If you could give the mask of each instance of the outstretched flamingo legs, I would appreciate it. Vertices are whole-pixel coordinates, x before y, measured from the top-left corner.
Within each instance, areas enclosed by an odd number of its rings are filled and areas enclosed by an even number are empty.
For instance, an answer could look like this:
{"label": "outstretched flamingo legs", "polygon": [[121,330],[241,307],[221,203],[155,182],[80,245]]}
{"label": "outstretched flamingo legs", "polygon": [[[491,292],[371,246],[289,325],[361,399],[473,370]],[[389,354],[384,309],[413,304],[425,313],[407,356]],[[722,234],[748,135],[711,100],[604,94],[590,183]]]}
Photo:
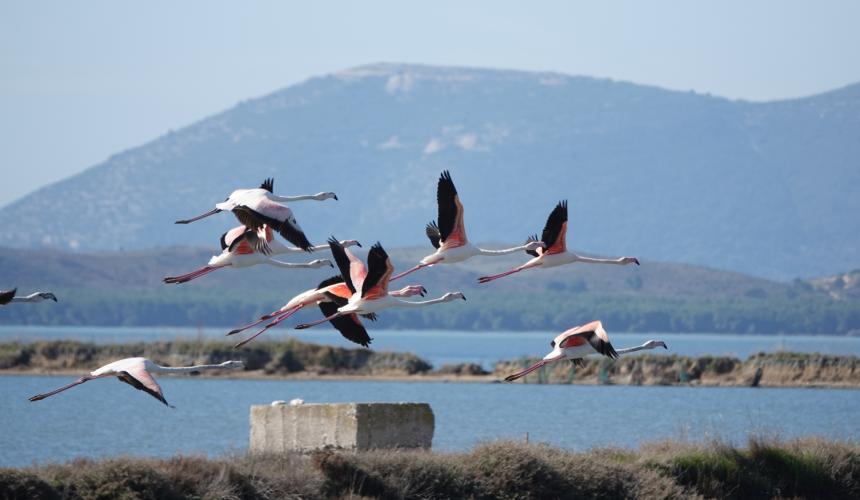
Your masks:
{"label": "outstretched flamingo legs", "polygon": [[203,276],[223,267],[224,266],[204,266],[204,267],[186,274],[178,276],[164,278],[164,283],[175,284],[184,283]]}
{"label": "outstretched flamingo legs", "polygon": [[[303,305],[299,305],[285,311],[281,314],[277,316],[275,320],[265,326],[260,330],[248,338],[236,344],[233,348],[240,348],[254,339],[269,329],[275,326],[288,318],[296,312],[304,307]],[[258,321],[241,329],[232,331],[227,335],[230,335],[234,333],[258,324],[268,319],[270,319],[275,316],[270,314],[265,316]]]}

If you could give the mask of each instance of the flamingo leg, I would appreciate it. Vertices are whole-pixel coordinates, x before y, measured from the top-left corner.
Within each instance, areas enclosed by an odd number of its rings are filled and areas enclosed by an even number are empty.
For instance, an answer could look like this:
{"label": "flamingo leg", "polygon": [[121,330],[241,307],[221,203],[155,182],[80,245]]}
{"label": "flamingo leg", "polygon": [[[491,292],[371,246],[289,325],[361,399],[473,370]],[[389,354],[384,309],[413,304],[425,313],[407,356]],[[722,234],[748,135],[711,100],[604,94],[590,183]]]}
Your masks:
{"label": "flamingo leg", "polygon": [[478,283],[487,283],[494,280],[516,273],[522,270],[524,268],[515,268],[515,269],[502,273],[495,275],[482,277],[478,278]]}
{"label": "flamingo leg", "polygon": [[41,400],[86,382],[100,377],[95,377],[87,375],[88,376],[83,376],[74,382],[73,382],[50,392],[36,395],[29,398],[29,401],[33,402]]}
{"label": "flamingo leg", "polygon": [[235,334],[250,328],[259,324],[280,314],[281,310],[277,310],[260,317],[260,319],[254,322],[232,330],[226,334],[227,336]]}
{"label": "flamingo leg", "polygon": [[425,265],[419,264],[406,271],[396,275],[393,277],[389,279],[389,282],[399,279],[405,276],[421,269],[424,267],[428,267],[428,265]]}
{"label": "flamingo leg", "polygon": [[542,360],[521,371],[511,375],[505,378],[506,381],[513,381],[522,377],[542,367],[547,364],[547,361]]}
{"label": "flamingo leg", "polygon": [[202,276],[210,273],[218,269],[223,266],[214,267],[210,266],[206,266],[190,273],[174,277],[170,277],[164,278],[163,282],[170,284],[178,284],[187,282]]}
{"label": "flamingo leg", "polygon": [[196,221],[218,213],[222,210],[215,208],[203,214],[193,217],[189,219],[175,221],[175,224],[187,224]]}
{"label": "flamingo leg", "polygon": [[270,323],[250,337],[234,345],[234,348],[239,348],[247,344],[270,328],[275,326],[279,323],[288,318],[304,306],[297,306],[287,311],[283,314],[277,317],[274,321]]}
{"label": "flamingo leg", "polygon": [[319,320],[308,323],[299,324],[294,329],[306,329],[337,318],[346,314],[352,314],[348,313],[337,312],[337,313]]}

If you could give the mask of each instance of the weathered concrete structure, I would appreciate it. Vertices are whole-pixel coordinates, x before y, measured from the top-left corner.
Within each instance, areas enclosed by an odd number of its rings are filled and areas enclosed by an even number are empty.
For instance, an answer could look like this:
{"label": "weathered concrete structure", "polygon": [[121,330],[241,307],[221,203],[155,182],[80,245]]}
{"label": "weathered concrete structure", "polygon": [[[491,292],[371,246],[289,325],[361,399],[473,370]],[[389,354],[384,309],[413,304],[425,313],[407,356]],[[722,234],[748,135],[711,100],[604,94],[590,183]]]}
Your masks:
{"label": "weathered concrete structure", "polygon": [[425,403],[335,403],[337,404],[257,405],[251,406],[250,452],[263,452],[309,451],[326,448],[353,450],[363,450],[383,448],[431,448],[435,422],[431,407]]}

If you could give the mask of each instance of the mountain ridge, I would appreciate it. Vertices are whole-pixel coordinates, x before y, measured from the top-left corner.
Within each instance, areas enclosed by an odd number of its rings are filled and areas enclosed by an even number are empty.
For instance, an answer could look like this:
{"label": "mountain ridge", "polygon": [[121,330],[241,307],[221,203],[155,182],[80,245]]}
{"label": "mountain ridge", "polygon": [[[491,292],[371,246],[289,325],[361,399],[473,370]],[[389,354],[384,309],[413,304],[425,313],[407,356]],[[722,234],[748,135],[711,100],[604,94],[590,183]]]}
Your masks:
{"label": "mountain ridge", "polygon": [[0,210],[0,244],[25,248],[50,247],[84,250],[211,244],[235,222],[223,215],[182,228],[172,227],[173,220],[207,210],[234,188],[256,186],[264,177],[275,176],[275,192],[290,194],[335,190],[343,202],[303,202],[292,207],[315,244],[334,233],[343,238],[380,239],[398,245],[416,244],[423,239],[423,225],[435,217],[435,181],[441,169],[451,169],[463,200],[470,237],[517,242],[540,229],[552,205],[561,198],[571,200],[571,232],[578,246],[597,253],[706,264],[777,279],[831,274],[860,265],[857,249],[860,225],[845,214],[858,213],[860,205],[847,194],[860,185],[855,166],[860,150],[850,135],[860,124],[860,83],[804,98],[754,103],[611,80],[561,74],[384,63],[364,66],[313,78],[240,104],[142,145],[117,154],[77,176],[46,186]]}

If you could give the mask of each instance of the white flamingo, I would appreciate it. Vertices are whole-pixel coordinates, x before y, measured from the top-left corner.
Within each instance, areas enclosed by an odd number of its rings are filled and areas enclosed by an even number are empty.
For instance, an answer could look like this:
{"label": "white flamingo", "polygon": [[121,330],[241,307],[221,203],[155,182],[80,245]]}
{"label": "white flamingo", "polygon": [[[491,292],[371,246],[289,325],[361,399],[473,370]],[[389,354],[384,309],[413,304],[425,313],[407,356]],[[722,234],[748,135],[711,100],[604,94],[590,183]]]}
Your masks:
{"label": "white flamingo", "polygon": [[464,210],[449,172],[445,170],[440,176],[437,186],[438,226],[435,220],[426,225],[425,232],[431,243],[437,250],[432,254],[425,257],[414,267],[391,278],[392,281],[398,279],[422,268],[440,264],[458,263],[475,256],[500,256],[521,251],[533,251],[543,247],[543,243],[536,241],[529,241],[524,245],[511,248],[496,250],[487,250],[478,247],[469,242],[466,234],[464,222]]}
{"label": "white flamingo", "polygon": [[594,321],[585,325],[575,327],[560,334],[550,343],[553,350],[540,361],[521,371],[506,377],[505,381],[512,381],[522,377],[548,364],[564,359],[569,359],[575,366],[582,366],[584,356],[591,354],[599,354],[614,359],[621,355],[628,354],[633,352],[661,347],[668,349],[664,341],[656,340],[650,340],[639,346],[621,349],[614,349],[603,326],[600,321]]}
{"label": "white flamingo", "polygon": [[209,370],[230,369],[240,369],[245,367],[241,361],[227,361],[219,364],[209,365],[200,365],[184,367],[169,367],[161,366],[146,358],[140,357],[133,357],[112,362],[97,369],[71,383],[52,391],[31,397],[29,401],[38,401],[89,381],[101,378],[116,376],[119,380],[128,384],[135,388],[146,392],[167,406],[172,406],[168,404],[159,385],[153,377],[152,373],[189,373]]}
{"label": "white flamingo", "polygon": [[[593,258],[581,256],[567,250],[566,245],[566,237],[568,217],[567,201],[561,201],[555,207],[548,218],[540,240],[545,245],[545,249],[526,250],[533,258],[520,266],[509,271],[497,275],[481,277],[477,280],[481,283],[485,283],[528,269],[537,267],[548,268],[574,263],[606,264],[625,265],[633,263],[639,266],[639,260],[634,257],[622,257],[615,259],[607,259]],[[528,237],[529,242],[538,240],[536,236]]]}
{"label": "white flamingo", "polygon": [[[304,263],[291,263],[273,259],[273,255],[304,252],[299,248],[285,246],[274,238],[273,232],[267,225],[255,231],[248,229],[244,226],[238,226],[223,234],[220,240],[222,250],[221,254],[212,257],[206,266],[186,274],[164,278],[164,282],[170,284],[184,283],[208,274],[222,268],[243,268],[263,264],[286,269],[294,269],[317,268],[327,266],[334,267],[329,259],[317,259]],[[265,240],[268,244],[268,253],[264,253],[258,250],[259,246],[251,242],[255,240]],[[341,242],[346,246],[356,245],[361,246],[357,240],[345,240]],[[328,245],[311,246],[311,250],[320,250],[327,249]]]}
{"label": "white flamingo", "polygon": [[273,194],[273,179],[269,178],[263,182],[259,188],[249,189],[240,189],[232,192],[224,202],[216,204],[214,209],[198,216],[183,220],[177,220],[175,224],[186,224],[196,221],[223,211],[231,211],[242,224],[250,229],[258,230],[266,225],[272,228],[288,241],[306,251],[311,251],[311,245],[292,213],[291,209],[280,203],[285,203],[304,200],[315,200],[320,201],[332,198],[337,200],[337,196],[331,192],[323,192],[313,195],[285,196],[277,196]]}
{"label": "white flamingo", "polygon": [[345,316],[357,323],[361,323],[357,315],[370,315],[384,309],[395,307],[408,308],[422,307],[466,298],[461,292],[449,292],[436,299],[414,302],[401,300],[388,294],[388,283],[393,271],[393,267],[387,254],[378,242],[371,247],[367,257],[368,267],[334,238],[330,238],[329,243],[334,257],[345,283],[351,294],[346,303],[321,320],[309,323],[297,325],[295,329],[304,329]]}
{"label": "white flamingo", "polygon": [[14,289],[0,292],[0,305],[3,305],[14,302],[40,302],[46,300],[52,300],[57,303],[57,297],[51,292],[36,292],[26,296],[16,298],[17,288]]}
{"label": "white flamingo", "polygon": [[[317,304],[325,317],[329,316],[337,312],[338,307],[345,305],[352,294],[342,277],[338,275],[322,281],[317,288],[305,291],[295,296],[279,309],[263,316],[259,320],[230,331],[227,335],[232,335],[258,325],[274,317],[273,321],[248,338],[238,343],[233,347],[238,348],[248,343],[269,329],[277,325],[305,307]],[[371,339],[360,322],[354,322],[345,317],[332,320],[332,325],[347,339],[368,348]],[[388,292],[391,297],[407,297],[417,295],[424,296],[426,289],[419,285],[409,285],[400,290]],[[366,316],[373,322],[376,318],[374,314]]]}

